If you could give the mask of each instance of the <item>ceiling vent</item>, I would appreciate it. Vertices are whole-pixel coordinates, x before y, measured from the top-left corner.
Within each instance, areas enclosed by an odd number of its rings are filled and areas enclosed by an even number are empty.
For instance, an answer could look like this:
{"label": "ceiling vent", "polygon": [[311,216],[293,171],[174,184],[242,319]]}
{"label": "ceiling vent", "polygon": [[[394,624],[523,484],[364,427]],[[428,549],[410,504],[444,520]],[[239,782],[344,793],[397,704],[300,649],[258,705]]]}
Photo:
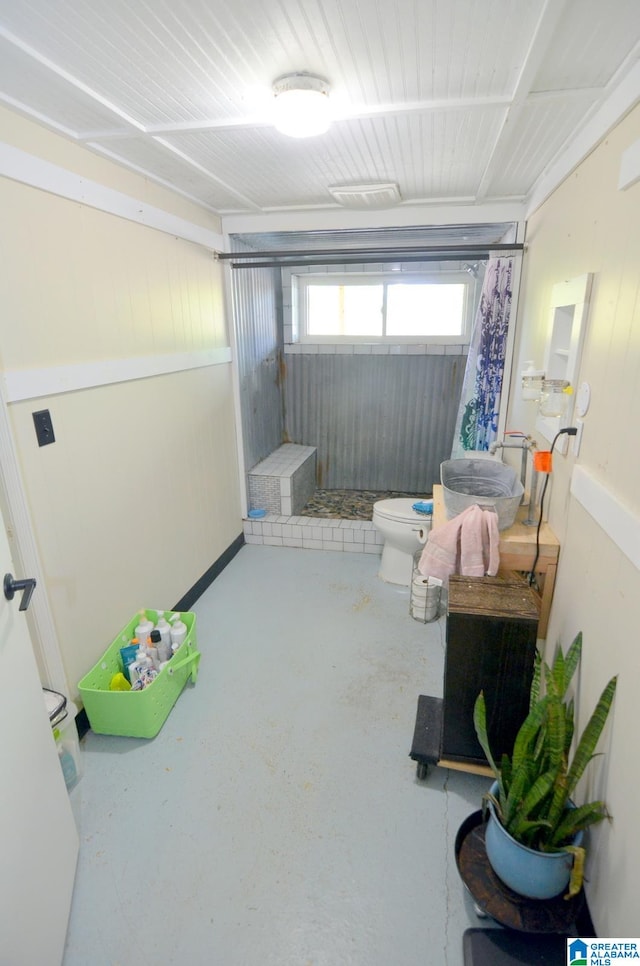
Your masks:
{"label": "ceiling vent", "polygon": [[393,183],[329,186],[328,190],[334,199],[341,205],[349,208],[364,209],[381,209],[391,207],[399,203],[401,198],[397,184]]}

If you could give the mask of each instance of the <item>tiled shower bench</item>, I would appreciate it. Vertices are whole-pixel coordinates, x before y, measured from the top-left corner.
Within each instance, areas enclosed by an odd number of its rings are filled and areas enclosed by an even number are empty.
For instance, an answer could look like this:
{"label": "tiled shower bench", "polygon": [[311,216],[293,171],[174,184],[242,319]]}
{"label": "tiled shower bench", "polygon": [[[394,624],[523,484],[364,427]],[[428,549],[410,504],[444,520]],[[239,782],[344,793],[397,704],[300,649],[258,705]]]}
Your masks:
{"label": "tiled shower bench", "polygon": [[316,448],[294,444],[284,444],[257,465],[248,473],[250,505],[252,509],[265,509],[268,513],[260,519],[245,519],[243,526],[246,543],[352,552],[381,554],[384,540],[371,521],[331,519],[299,515],[315,491],[316,467]]}

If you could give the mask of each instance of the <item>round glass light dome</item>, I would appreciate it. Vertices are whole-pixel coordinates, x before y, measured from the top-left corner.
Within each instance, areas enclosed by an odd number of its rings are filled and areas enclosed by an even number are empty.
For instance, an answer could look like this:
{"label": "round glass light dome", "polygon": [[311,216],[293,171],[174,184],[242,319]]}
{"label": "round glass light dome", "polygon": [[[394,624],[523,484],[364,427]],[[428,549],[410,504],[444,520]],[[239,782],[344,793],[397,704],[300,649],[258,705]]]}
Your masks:
{"label": "round glass light dome", "polygon": [[288,136],[300,138],[315,136],[325,132],[330,124],[329,83],[322,78],[302,72],[282,77],[275,81],[273,87],[275,101],[274,106],[274,121],[276,129]]}

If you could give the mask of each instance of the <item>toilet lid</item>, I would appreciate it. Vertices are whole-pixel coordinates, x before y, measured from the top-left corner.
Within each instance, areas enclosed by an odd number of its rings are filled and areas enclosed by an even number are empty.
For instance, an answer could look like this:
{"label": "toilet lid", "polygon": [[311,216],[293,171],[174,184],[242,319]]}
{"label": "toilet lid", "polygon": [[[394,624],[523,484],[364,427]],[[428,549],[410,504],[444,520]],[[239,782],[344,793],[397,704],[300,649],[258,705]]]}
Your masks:
{"label": "toilet lid", "polygon": [[375,503],[373,507],[374,513],[382,517],[393,521],[414,523],[417,521],[423,524],[431,520],[431,517],[417,511],[413,509],[413,504],[418,501],[416,496],[412,498],[391,498],[382,500]]}

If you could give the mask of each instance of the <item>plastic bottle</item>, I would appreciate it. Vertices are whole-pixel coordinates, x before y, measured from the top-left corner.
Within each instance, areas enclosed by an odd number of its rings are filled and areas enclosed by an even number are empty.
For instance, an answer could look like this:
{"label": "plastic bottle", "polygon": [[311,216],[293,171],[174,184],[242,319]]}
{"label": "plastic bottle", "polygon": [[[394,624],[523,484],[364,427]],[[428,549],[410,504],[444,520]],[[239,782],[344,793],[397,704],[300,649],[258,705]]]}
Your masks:
{"label": "plastic bottle", "polygon": [[139,684],[139,680],[146,670],[152,667],[152,661],[145,649],[141,645],[136,655],[135,661],[129,667],[130,680],[132,687]]}
{"label": "plastic bottle", "polygon": [[146,647],[146,653],[151,659],[154,668],[158,671],[161,658],[159,654],[159,644],[161,643],[160,632],[154,629],[152,631]]}
{"label": "plastic bottle", "polygon": [[187,634],[187,628],[185,624],[181,619],[179,612],[170,617],[171,625],[170,633],[171,639],[171,646],[174,653],[181,645],[185,639]]}
{"label": "plastic bottle", "polygon": [[170,635],[168,640],[162,640],[161,633],[158,629],[154,629],[151,636],[152,645],[157,649],[158,661],[158,666],[164,662],[168,661],[171,656],[171,648]]}
{"label": "plastic bottle", "polygon": [[[156,623],[156,630],[159,631],[163,645],[166,645],[166,651],[169,658],[171,655],[171,628],[163,613],[159,612]],[[158,649],[160,654],[160,646]]]}
{"label": "plastic bottle", "polygon": [[153,628],[153,622],[146,617],[146,612],[142,609],[139,613],[140,615],[140,619],[134,631],[134,636],[137,637],[142,646],[146,646],[149,637]]}
{"label": "plastic bottle", "polygon": [[158,673],[156,669],[153,665],[151,657],[145,652],[143,656],[138,660],[132,669],[132,674],[135,667],[137,674],[136,682],[132,684],[132,690],[135,691],[143,689],[153,682]]}
{"label": "plastic bottle", "polygon": [[126,691],[131,690],[131,685],[129,681],[121,671],[113,675],[110,681],[109,689],[112,691]]}

